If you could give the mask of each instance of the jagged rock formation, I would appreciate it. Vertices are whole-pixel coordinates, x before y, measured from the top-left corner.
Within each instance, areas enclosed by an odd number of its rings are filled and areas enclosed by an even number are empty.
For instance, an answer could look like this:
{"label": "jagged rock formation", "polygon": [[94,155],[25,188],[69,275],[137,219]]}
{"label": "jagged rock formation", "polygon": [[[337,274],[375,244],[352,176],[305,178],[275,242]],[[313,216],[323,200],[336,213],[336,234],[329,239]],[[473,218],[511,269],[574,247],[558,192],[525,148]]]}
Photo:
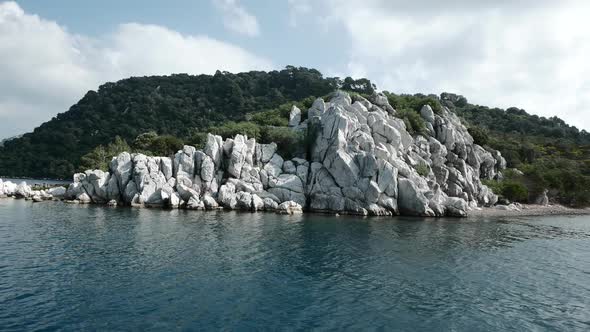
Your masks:
{"label": "jagged rock formation", "polygon": [[465,216],[472,207],[495,205],[497,196],[479,180],[499,177],[506,164],[499,152],[486,150],[476,144],[456,115],[444,108],[438,115],[427,105],[420,111],[427,125],[428,136],[412,136],[406,129],[404,122],[394,116],[396,111],[382,94],[373,94],[371,101],[355,96],[354,101],[346,92],[336,92],[329,102],[317,98],[307,113],[309,118],[302,122],[302,112],[294,106],[289,117],[289,126],[294,130],[306,130],[311,143],[309,159],[297,158],[286,160],[278,154],[276,144],[261,144],[242,135],[223,141],[221,137],[209,134],[205,148],[201,151],[187,145],[172,158],[123,153],[111,160],[109,172],[97,170],[76,174],[66,194],[66,198],[83,202],[102,203],[117,202],[134,206],[158,206],[175,208],[206,209],[277,210],[287,213],[294,213],[303,209],[311,211],[371,215]]}

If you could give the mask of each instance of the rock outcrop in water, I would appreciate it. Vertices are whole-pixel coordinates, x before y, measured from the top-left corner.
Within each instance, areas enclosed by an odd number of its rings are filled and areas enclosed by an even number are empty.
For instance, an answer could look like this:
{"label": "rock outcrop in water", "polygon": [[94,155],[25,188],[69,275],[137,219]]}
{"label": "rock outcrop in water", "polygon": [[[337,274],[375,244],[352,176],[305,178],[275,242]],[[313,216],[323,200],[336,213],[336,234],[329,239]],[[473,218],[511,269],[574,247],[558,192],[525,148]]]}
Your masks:
{"label": "rock outcrop in water", "polygon": [[497,203],[497,196],[480,180],[500,177],[506,163],[498,151],[489,151],[474,143],[473,139],[455,114],[445,108],[437,115],[429,105],[422,108],[421,115],[425,121],[428,134],[413,137],[407,130],[403,120],[395,117],[395,111],[384,95],[374,94],[371,101],[355,96],[354,100],[346,93],[337,91],[329,103],[317,98],[308,112],[308,119],[302,122],[302,112],[295,106],[290,113],[289,126],[294,130],[306,130],[310,142],[308,159],[298,158],[286,160],[278,153],[276,144],[258,144],[255,139],[240,135],[223,141],[221,137],[209,134],[203,151],[187,145],[173,157],[151,157],[140,154],[121,153],[111,161],[109,171],[91,170],[74,175],[74,180],[65,194],[66,198],[83,203],[122,204],[137,206],[201,209],[225,208],[256,211],[267,210],[296,213],[302,210],[322,212],[368,215],[465,216],[469,210],[478,206],[489,206]]}
{"label": "rock outcrop in water", "polygon": [[30,199],[36,202],[44,201],[45,200],[60,199],[64,198],[66,192],[66,188],[59,186],[42,190],[34,190],[24,181],[18,184],[14,183],[10,181],[4,181],[0,178],[0,197],[12,197],[19,198]]}

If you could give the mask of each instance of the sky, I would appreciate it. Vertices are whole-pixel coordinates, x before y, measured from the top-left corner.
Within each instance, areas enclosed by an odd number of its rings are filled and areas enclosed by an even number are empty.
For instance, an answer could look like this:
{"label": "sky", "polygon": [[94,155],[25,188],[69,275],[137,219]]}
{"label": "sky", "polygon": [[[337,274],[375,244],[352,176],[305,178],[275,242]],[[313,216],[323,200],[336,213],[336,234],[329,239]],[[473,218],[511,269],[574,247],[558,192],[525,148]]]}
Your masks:
{"label": "sky", "polygon": [[75,104],[89,90],[95,90],[104,82],[115,81],[132,76],[213,73],[218,69],[232,72],[281,69],[288,65],[316,68],[327,76],[369,78],[381,89],[399,93],[432,93],[451,92],[463,95],[472,103],[504,108],[515,106],[541,116],[558,116],[581,129],[590,129],[590,1],[582,0],[414,0],[178,0],[172,1],[138,0],[116,1],[40,0],[0,1],[0,139],[28,132]]}

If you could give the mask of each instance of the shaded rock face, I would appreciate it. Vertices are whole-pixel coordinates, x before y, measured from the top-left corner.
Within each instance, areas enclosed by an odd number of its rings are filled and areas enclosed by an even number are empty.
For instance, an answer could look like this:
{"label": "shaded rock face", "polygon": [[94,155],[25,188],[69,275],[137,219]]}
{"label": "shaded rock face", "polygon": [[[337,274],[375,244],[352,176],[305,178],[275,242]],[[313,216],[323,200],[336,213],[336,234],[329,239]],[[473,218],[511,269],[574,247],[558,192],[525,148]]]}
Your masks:
{"label": "shaded rock face", "polygon": [[307,189],[311,208],[317,210],[344,211],[362,214],[403,214],[425,216],[466,215],[469,206],[494,205],[498,198],[481,182],[480,178],[495,178],[505,166],[505,162],[497,151],[489,152],[474,143],[466,128],[455,114],[446,109],[437,115],[428,104],[420,112],[431,131],[430,137],[412,137],[407,131],[403,121],[392,116],[395,112],[383,97],[377,94],[372,97],[373,103],[356,96],[354,101],[341,92],[330,103],[324,103],[324,113],[309,117],[310,127],[317,130],[310,161],[312,165]]}
{"label": "shaded rock face", "polygon": [[545,206],[547,206],[549,205],[548,190],[545,189],[534,201],[534,204]]}
{"label": "shaded rock face", "polygon": [[370,215],[465,216],[472,207],[496,204],[497,196],[479,180],[497,178],[505,167],[505,161],[497,151],[488,151],[476,144],[456,115],[445,108],[438,114],[427,105],[419,112],[426,122],[429,135],[412,137],[383,94],[374,94],[370,100],[337,91],[329,102],[317,98],[308,112],[308,118],[301,123],[301,111],[294,106],[290,115],[290,130],[305,130],[315,139],[310,143],[308,159],[298,158],[286,160],[278,154],[276,144],[259,144],[255,140],[242,135],[226,139],[209,134],[203,151],[187,145],[171,158],[122,153],[111,161],[109,172],[91,171],[74,175],[74,180],[65,194],[66,198],[102,203],[114,200],[123,204],[141,206],[185,207],[195,209],[215,209],[220,207],[253,211],[264,210],[305,210]]}

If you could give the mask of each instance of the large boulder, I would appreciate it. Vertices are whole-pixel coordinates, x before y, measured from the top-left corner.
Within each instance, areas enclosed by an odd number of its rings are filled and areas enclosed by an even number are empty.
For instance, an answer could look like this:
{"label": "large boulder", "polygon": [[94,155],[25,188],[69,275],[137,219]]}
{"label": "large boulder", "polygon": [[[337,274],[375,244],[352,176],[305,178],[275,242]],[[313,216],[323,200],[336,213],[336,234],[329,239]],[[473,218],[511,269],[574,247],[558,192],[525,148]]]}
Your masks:
{"label": "large boulder", "polygon": [[241,174],[242,168],[246,161],[247,153],[248,153],[247,138],[242,135],[236,135],[233,141],[229,163],[227,170],[230,176],[234,177],[239,179]]}
{"label": "large boulder", "polygon": [[264,210],[265,206],[264,200],[256,194],[252,194],[252,209],[253,211]]}
{"label": "large boulder", "polygon": [[49,194],[56,198],[60,199],[64,197],[66,193],[66,188],[61,186],[57,186],[59,187],[54,187],[49,189],[48,191],[48,195]]}
{"label": "large boulder", "polygon": [[211,158],[215,168],[220,168],[223,152],[223,144],[221,136],[216,136],[208,133],[207,137],[207,141],[203,150],[206,155]]}
{"label": "large boulder", "polygon": [[549,191],[545,189],[534,201],[534,204],[545,206],[548,206],[549,204],[549,199],[547,194],[548,192]]}
{"label": "large boulder", "polygon": [[301,122],[301,111],[297,106],[293,105],[289,115],[289,125],[290,127],[294,127],[298,126]]}
{"label": "large boulder", "polygon": [[240,191],[235,195],[237,203],[236,206],[238,209],[245,210],[251,210],[252,208],[252,194],[245,192]]}
{"label": "large boulder", "polygon": [[6,181],[2,182],[0,179],[0,196],[4,195],[5,196],[13,196],[15,193],[17,186],[18,185],[10,181]]}
{"label": "large boulder", "polygon": [[23,181],[15,187],[14,195],[18,198],[27,198],[31,196],[32,192],[32,191],[31,187],[27,185],[27,183]]}
{"label": "large boulder", "polygon": [[469,209],[468,204],[466,201],[460,198],[454,197],[448,197],[445,203],[446,211],[446,212],[448,216],[457,217],[466,217]]}
{"label": "large boulder", "polygon": [[220,187],[218,195],[218,202],[225,207],[230,209],[234,209],[237,205],[236,190],[234,183],[228,182]]}
{"label": "large boulder", "polygon": [[123,152],[118,155],[111,160],[109,168],[111,173],[115,176],[118,182],[118,187],[121,188],[126,188],[126,187],[132,176],[133,168],[132,156],[127,152]]}
{"label": "large boulder", "polygon": [[280,214],[291,214],[289,215],[295,214],[299,214],[303,213],[303,210],[301,205],[293,201],[288,201],[281,203],[277,208],[277,212]]}
{"label": "large boulder", "polygon": [[177,181],[181,182],[186,185],[190,186],[192,184],[192,180],[194,176],[194,156],[196,151],[195,147],[191,146],[185,145],[182,150],[178,151],[175,155],[174,160],[174,175],[177,179]]}
{"label": "large boulder", "polygon": [[424,195],[424,194],[417,186],[414,182],[406,178],[400,178],[398,181],[398,204],[400,213],[402,214],[418,216],[433,216],[436,214],[430,208],[428,199]]}
{"label": "large boulder", "polygon": [[435,118],[434,113],[430,105],[424,105],[421,110],[420,113],[421,115],[428,123],[433,124],[435,123]]}

